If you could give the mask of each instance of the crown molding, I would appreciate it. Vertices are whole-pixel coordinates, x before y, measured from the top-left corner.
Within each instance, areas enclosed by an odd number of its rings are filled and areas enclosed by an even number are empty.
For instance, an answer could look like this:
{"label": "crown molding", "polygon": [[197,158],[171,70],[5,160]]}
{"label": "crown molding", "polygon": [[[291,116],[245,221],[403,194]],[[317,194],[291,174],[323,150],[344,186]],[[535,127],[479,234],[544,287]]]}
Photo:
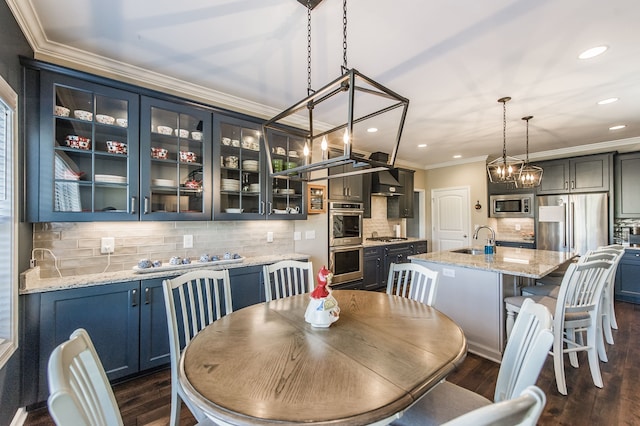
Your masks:
{"label": "crown molding", "polygon": [[[136,85],[161,92],[183,97],[198,102],[266,119],[270,118],[280,113],[279,109],[178,79],[150,70],[101,56],[76,48],[51,41],[47,39],[30,0],[6,0],[8,5],[27,40],[34,52],[34,58],[40,60]],[[306,117],[299,115],[291,115],[286,121],[289,125],[301,127],[306,125]],[[323,125],[316,126],[319,130]]]}

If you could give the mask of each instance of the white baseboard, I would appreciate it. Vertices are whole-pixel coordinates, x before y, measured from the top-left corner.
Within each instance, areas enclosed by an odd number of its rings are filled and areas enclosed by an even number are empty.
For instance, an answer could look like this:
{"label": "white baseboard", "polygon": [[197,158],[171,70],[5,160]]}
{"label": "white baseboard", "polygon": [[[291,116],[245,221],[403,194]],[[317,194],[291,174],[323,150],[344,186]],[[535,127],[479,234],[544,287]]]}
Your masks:
{"label": "white baseboard", "polygon": [[23,426],[27,418],[27,414],[28,414],[24,407],[20,407],[16,412],[10,424],[10,426]]}

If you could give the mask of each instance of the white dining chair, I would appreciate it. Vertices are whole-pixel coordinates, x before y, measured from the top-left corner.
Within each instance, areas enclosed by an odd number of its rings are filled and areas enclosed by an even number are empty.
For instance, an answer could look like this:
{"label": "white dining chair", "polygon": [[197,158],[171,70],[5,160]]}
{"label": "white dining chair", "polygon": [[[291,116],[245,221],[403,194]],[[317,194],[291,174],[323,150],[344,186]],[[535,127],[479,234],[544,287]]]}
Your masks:
{"label": "white dining chair", "polygon": [[179,362],[182,350],[198,332],[214,321],[233,311],[229,276],[228,269],[218,271],[204,270],[191,271],[172,279],[163,280],[163,290],[169,335],[171,366],[171,409],[170,426],[178,426],[182,399],[200,424],[210,423],[209,419],[193,404],[183,391],[178,378],[179,372]]}
{"label": "white dining chair", "polygon": [[[612,268],[610,268],[602,293],[602,300],[600,306],[600,331],[597,336],[599,357],[604,362],[608,361],[604,341],[613,346],[614,342],[612,330],[617,328],[617,321],[615,317],[614,301],[615,281],[616,270],[621,259],[624,254],[624,250],[617,249],[612,246],[601,247],[596,250],[587,252],[581,257],[577,263],[582,263],[595,260],[604,260],[613,262]],[[542,285],[522,287],[522,296],[548,296],[557,299],[559,294],[560,285],[551,285],[546,284]],[[508,317],[507,324],[510,321],[508,312]],[[507,325],[507,336],[509,327]]]}
{"label": "white dining chair", "polygon": [[391,424],[395,425],[438,425],[479,408],[510,399],[518,395],[527,387],[535,384],[553,341],[553,334],[551,333],[552,319],[550,312],[543,306],[530,300],[524,302],[513,329],[513,338],[507,343],[498,375],[493,401],[457,385],[444,381],[435,387],[403,413],[402,417]]}
{"label": "white dining chair", "polygon": [[57,346],[50,355],[48,366],[48,379],[50,395],[48,399],[48,405],[49,411],[56,425],[61,426],[71,425],[76,426],[114,426],[123,424],[122,418],[116,400],[102,364],[97,354],[94,346],[86,330],[80,328],[74,331],[68,340]]}
{"label": "white dining chair", "polygon": [[313,287],[313,266],[311,261],[303,261],[285,260],[269,265],[264,265],[263,270],[265,297],[267,302],[272,300],[310,292]]}
{"label": "white dining chair", "polygon": [[536,386],[529,386],[522,391],[519,396],[511,399],[491,404],[472,411],[443,424],[445,426],[535,426],[546,404],[546,397],[543,391]]}
{"label": "white dining chair", "polygon": [[[553,313],[553,344],[551,354],[554,360],[554,369],[558,391],[563,395],[567,395],[567,390],[564,369],[564,354],[569,354],[570,363],[573,367],[578,368],[578,361],[576,352],[581,351],[587,352],[593,382],[598,387],[603,387],[599,366],[599,345],[598,338],[602,339],[601,330],[600,306],[602,299],[602,294],[610,269],[613,265],[612,261],[595,260],[570,265],[560,287],[557,299],[547,296],[515,296],[506,298],[505,302],[508,318],[512,318],[528,300],[543,304]],[[582,343],[581,337],[577,338],[576,333],[586,333],[586,342]]]}
{"label": "white dining chair", "polygon": [[414,263],[392,263],[390,266],[386,292],[393,295],[405,297],[433,306],[437,294],[438,272],[429,269],[421,265]]}

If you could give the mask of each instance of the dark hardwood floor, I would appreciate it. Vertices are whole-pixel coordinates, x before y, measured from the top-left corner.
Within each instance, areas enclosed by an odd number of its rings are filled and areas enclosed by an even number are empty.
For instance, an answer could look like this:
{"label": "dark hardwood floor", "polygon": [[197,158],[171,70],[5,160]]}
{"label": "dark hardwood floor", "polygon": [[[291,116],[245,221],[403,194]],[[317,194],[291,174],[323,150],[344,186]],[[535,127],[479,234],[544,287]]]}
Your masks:
{"label": "dark hardwood floor", "polygon": [[[595,388],[592,381],[585,354],[579,356],[580,368],[574,369],[567,364],[565,369],[569,395],[563,397],[556,389],[551,356],[546,362],[537,383],[547,396],[547,404],[538,425],[640,425],[640,321],[640,306],[616,301],[616,312],[620,328],[614,332],[615,345],[607,346],[608,363],[600,363],[604,384],[604,389]],[[163,370],[147,376],[116,385],[114,389],[125,425],[167,425],[170,413],[170,370]],[[469,353],[460,369],[449,376],[448,380],[492,399],[499,365]],[[25,424],[31,426],[48,426],[54,424],[44,408],[29,413]],[[188,426],[195,424],[195,420],[183,404],[181,425]]]}

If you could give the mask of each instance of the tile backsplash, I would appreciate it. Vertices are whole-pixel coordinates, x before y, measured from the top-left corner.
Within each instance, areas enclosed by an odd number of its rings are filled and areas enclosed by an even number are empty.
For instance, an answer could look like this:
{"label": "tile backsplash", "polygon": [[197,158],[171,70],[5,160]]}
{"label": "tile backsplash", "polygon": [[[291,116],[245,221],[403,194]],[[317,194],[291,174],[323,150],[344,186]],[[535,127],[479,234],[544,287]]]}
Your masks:
{"label": "tile backsplash", "polygon": [[371,237],[372,233],[376,231],[379,236],[394,236],[394,225],[400,224],[402,229],[401,234],[406,237],[405,223],[405,219],[387,219],[387,198],[380,196],[371,196],[371,218],[367,218],[363,220],[363,226],[364,238]]}
{"label": "tile backsplash", "polygon": [[[41,269],[41,278],[57,276],[53,258],[46,250],[50,250],[57,257],[57,265],[63,276],[119,271],[129,269],[136,265],[138,260],[144,258],[166,262],[172,256],[187,256],[197,260],[202,253],[221,254],[225,252],[238,253],[243,256],[256,256],[268,253],[294,253],[294,221],[236,221],[214,222],[210,221],[182,222],[143,222],[37,223],[33,225],[33,237],[34,257]],[[115,237],[115,252],[109,256],[100,252],[101,237]],[[193,248],[183,249],[184,235],[193,235]],[[273,243],[267,243],[267,232],[273,232]]]}
{"label": "tile backsplash", "polygon": [[534,219],[530,218],[490,218],[488,221],[488,225],[495,229],[496,235],[496,240],[511,241],[519,241],[528,239],[534,237],[535,229]]}

